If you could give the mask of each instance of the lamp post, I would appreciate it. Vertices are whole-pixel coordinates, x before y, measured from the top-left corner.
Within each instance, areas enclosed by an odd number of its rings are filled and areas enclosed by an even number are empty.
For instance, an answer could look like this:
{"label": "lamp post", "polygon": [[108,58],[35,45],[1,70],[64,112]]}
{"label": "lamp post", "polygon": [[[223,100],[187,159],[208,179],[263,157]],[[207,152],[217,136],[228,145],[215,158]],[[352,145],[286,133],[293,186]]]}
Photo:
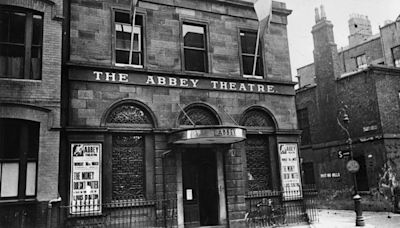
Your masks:
{"label": "lamp post", "polygon": [[[348,170],[348,171],[352,173],[353,182],[354,186],[354,197],[353,195],[354,204],[356,215],[356,226],[365,226],[365,223],[363,215],[362,217],[361,197],[358,193],[358,189],[356,175],[359,169],[359,164],[354,159],[352,147],[352,141],[348,128],[348,124],[350,121],[349,117],[346,111],[346,109],[342,108],[340,108],[337,117],[337,123],[346,134],[347,138],[347,142],[349,146],[350,158],[346,166]],[[340,117],[341,118],[344,124],[340,121]],[[345,124],[346,126],[343,125]]]}

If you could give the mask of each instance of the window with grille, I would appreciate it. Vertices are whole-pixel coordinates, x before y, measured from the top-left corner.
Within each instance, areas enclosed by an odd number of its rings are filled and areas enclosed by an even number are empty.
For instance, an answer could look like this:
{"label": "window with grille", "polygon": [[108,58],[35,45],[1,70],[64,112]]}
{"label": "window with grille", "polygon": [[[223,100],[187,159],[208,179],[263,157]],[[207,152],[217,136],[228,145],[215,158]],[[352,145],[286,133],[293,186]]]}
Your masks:
{"label": "window with grille", "polygon": [[37,162],[39,146],[39,123],[30,121],[15,119],[0,119],[0,199],[18,198],[16,199],[33,198],[36,196],[37,171]]}
{"label": "window with grille", "polygon": [[300,130],[302,131],[301,136],[301,145],[307,145],[311,144],[310,128],[308,114],[308,109],[304,108],[306,109],[301,109],[297,111],[298,121],[298,125]]}
{"label": "window with grille", "polygon": [[144,137],[140,135],[124,134],[114,134],[112,138],[112,145],[113,149],[112,154],[112,198],[116,200],[125,199],[145,198],[145,189],[144,156],[145,146],[144,141]]}
{"label": "window with grille", "polygon": [[367,63],[366,56],[365,54],[361,55],[360,55],[356,57],[356,65],[357,69],[362,69],[367,67]]}
{"label": "window with grille", "polygon": [[41,78],[42,50],[43,17],[43,15],[39,13],[18,8],[13,8],[2,6],[0,6],[0,78],[33,79],[37,80]]}
{"label": "window with grille", "polygon": [[[135,15],[135,25],[132,30],[132,21],[130,21],[130,13],[126,12],[115,11],[115,16],[114,20],[115,26],[115,61],[116,65],[130,65],[136,67],[143,67],[143,35],[142,37],[143,29],[143,15]],[[131,47],[132,43],[132,53],[130,53]],[[131,33],[133,29],[133,34]]]}
{"label": "window with grille", "polygon": [[183,40],[184,64],[184,68],[186,71],[207,72],[208,65],[207,61],[206,27],[203,25],[199,25],[191,23],[184,22],[182,26]]}
{"label": "window with grille", "polygon": [[[241,58],[242,64],[242,68],[244,77],[253,77],[253,69],[255,56],[255,52],[257,36],[257,32],[244,31],[240,31]],[[263,76],[263,66],[262,55],[261,42],[259,42],[258,49],[258,51],[256,59],[256,68],[254,77],[257,78],[262,78]]]}
{"label": "window with grille", "polygon": [[391,51],[392,53],[393,63],[395,67],[400,67],[400,46],[395,46],[397,47],[393,47]]}
{"label": "window with grille", "polygon": [[[151,171],[146,173],[146,164],[151,167],[152,161],[150,161],[152,150],[149,146],[152,139],[145,133],[130,133],[125,129],[152,129],[153,123],[150,113],[146,109],[136,102],[124,102],[114,107],[108,114],[106,121],[106,126],[112,126],[116,132],[112,134],[112,144],[111,167],[110,171],[112,186],[110,186],[113,200],[145,199],[151,192],[150,187],[145,187],[152,184],[152,175]],[[117,132],[120,127],[121,132]]]}
{"label": "window with grille", "polygon": [[272,189],[271,168],[271,164],[269,155],[268,142],[268,138],[264,135],[247,135],[246,146],[247,167],[248,183],[248,191],[255,191],[270,190]]}

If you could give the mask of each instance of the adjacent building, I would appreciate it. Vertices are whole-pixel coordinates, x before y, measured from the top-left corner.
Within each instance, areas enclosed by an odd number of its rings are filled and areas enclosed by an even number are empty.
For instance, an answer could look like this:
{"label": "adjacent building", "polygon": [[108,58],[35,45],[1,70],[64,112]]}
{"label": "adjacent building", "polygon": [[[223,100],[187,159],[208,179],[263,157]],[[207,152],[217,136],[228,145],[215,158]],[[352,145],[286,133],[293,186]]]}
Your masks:
{"label": "adjacent building", "polygon": [[45,227],[47,219],[47,210],[49,203],[59,201],[58,185],[59,181],[60,113],[61,101],[60,95],[61,81],[62,15],[63,4],[61,0],[31,0],[23,1],[1,0],[0,5],[0,215],[0,227]]}
{"label": "adjacent building", "polygon": [[[61,193],[68,215],[75,216],[92,217],[95,221],[116,223],[129,220],[129,210],[147,227],[168,218],[177,227],[204,226],[243,227],[251,196],[285,188],[301,196],[301,184],[297,154],[299,134],[296,117],[294,84],[291,79],[287,32],[287,17],[291,12],[284,3],[273,2],[271,24],[259,43],[259,54],[254,56],[258,25],[252,1],[236,0],[196,1],[192,0],[174,1],[144,0],[138,2],[133,28],[130,14],[130,1],[106,1],[68,1],[65,18],[68,22],[66,31],[67,39],[63,101],[68,108],[65,114],[65,141],[61,150]],[[253,59],[256,59],[256,72],[252,73]],[[75,219],[66,219],[68,223],[80,222]],[[129,52],[133,40],[133,53]]]}
{"label": "adjacent building", "polygon": [[[316,9],[316,23],[312,29],[314,44],[314,63],[308,65],[298,69],[299,88],[296,92],[296,107],[299,123],[299,127],[302,131],[301,140],[301,152],[304,183],[317,185],[321,191],[321,205],[340,208],[353,208],[351,196],[354,191],[355,185],[363,198],[364,209],[382,209],[391,210],[394,202],[399,209],[398,201],[393,197],[396,192],[395,188],[399,181],[400,127],[399,123],[400,115],[400,70],[398,62],[400,46],[399,31],[399,21],[389,22],[381,28],[379,34],[373,35],[368,17],[360,15],[352,15],[349,21],[349,46],[338,49],[334,41],[333,26],[321,7],[321,13]],[[359,163],[359,170],[354,181],[346,166],[347,162],[352,157]]]}

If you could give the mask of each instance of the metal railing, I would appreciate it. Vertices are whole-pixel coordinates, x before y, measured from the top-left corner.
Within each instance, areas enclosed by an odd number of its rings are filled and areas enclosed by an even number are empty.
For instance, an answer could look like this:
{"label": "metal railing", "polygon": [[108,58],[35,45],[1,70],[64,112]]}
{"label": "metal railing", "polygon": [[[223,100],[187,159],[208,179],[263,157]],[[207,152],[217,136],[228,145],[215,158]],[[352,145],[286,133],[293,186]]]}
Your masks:
{"label": "metal railing", "polygon": [[251,192],[247,195],[246,200],[247,211],[245,220],[248,227],[266,227],[283,226],[293,224],[308,224],[318,222],[318,212],[316,206],[316,201],[317,191],[313,188],[304,188],[301,192],[297,191],[257,191]]}
{"label": "metal railing", "polygon": [[76,209],[76,205],[70,206],[60,206],[56,208],[58,211],[58,217],[57,221],[53,222],[52,227],[77,228],[98,228],[103,227],[112,228],[139,227],[137,228],[160,227],[171,227],[176,225],[176,199],[169,200],[117,200],[99,205],[102,209],[101,213],[88,209],[92,205],[86,206],[84,202],[79,205],[80,209]]}

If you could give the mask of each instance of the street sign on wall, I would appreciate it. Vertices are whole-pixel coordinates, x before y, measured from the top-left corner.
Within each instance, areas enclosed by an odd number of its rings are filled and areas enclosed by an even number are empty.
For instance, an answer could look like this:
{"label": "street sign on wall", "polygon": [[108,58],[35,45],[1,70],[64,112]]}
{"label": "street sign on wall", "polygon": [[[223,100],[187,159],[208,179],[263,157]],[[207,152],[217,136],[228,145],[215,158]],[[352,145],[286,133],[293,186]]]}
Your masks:
{"label": "street sign on wall", "polygon": [[337,153],[338,158],[341,159],[345,157],[351,156],[350,155],[350,151],[345,151],[339,150]]}

